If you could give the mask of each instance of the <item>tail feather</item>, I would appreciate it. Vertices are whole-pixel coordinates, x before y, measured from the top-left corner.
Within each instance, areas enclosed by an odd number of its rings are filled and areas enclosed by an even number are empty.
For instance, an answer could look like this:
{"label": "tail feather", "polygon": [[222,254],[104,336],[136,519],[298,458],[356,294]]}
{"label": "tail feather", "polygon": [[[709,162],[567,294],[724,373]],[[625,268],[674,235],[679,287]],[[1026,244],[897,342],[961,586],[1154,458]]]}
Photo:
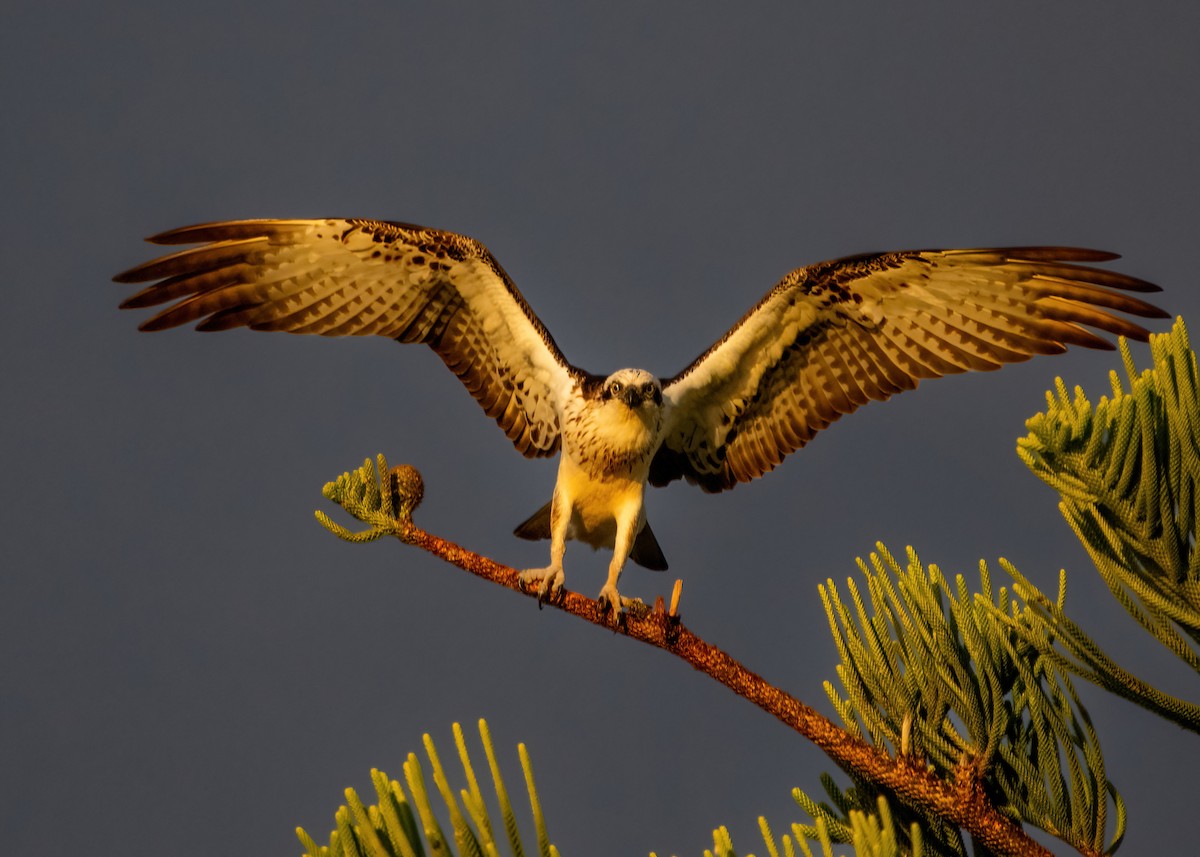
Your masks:
{"label": "tail feather", "polygon": [[669,566],[647,521],[635,538],[630,555],[630,559],[639,565],[653,571],[665,571]]}
{"label": "tail feather", "polygon": [[517,526],[514,530],[514,534],[520,538],[528,540],[538,540],[549,539],[551,535],[551,510],[552,500],[543,506],[525,521]]}

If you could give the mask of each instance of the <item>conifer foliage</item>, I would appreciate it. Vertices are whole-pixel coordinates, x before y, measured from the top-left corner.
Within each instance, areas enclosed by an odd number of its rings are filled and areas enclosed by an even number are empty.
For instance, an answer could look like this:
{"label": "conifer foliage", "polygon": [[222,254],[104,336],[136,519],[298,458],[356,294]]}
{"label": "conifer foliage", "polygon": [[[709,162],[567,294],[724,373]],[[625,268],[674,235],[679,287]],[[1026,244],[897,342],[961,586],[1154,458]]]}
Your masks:
{"label": "conifer foliage", "polygon": [[[982,561],[976,589],[964,575],[949,576],[908,549],[902,561],[880,543],[842,587],[829,580],[818,588],[841,661],[825,692],[841,721],[845,741],[865,751],[840,757],[849,786],[824,773],[820,801],[796,788],[792,796],[813,821],[792,826],[778,840],[765,818],[758,823],[769,857],[833,856],[835,843],[846,843],[861,857],[1050,853],[1024,833],[1034,826],[1085,855],[1113,854],[1122,842],[1127,822],[1123,801],[1107,774],[1098,737],[1071,680],[1079,676],[1193,731],[1200,731],[1200,707],[1157,690],[1118,665],[1068,614],[1065,571],[1060,573],[1057,596],[1051,599],[1003,558],[1004,585]],[[1079,386],[1069,393],[1061,378],[1047,395],[1047,410],[1029,419],[1017,453],[1036,475],[1059,492],[1061,513],[1087,549],[1104,582],[1137,623],[1192,669],[1200,673],[1200,555],[1196,518],[1200,477],[1200,389],[1196,361],[1180,318],[1170,333],[1151,337],[1153,367],[1137,373],[1125,341],[1120,345],[1126,378],[1111,373],[1111,393],[1093,405]],[[526,854],[483,721],[481,732],[501,824],[490,817],[458,724],[453,731],[467,786],[454,793],[428,736],[425,745],[451,834],[439,826],[416,755],[410,755],[402,770],[409,790],[373,770],[378,803],[368,807],[349,789],[328,846],[319,846],[302,830],[298,836],[312,857],[363,855],[487,855]],[[369,528],[353,533],[318,511],[320,523],[344,540],[361,543],[392,534],[498,583],[509,570],[416,528],[410,518],[424,488],[412,467],[389,468],[382,455],[326,485],[324,494]],[[524,747],[520,749],[540,857],[553,856]],[[670,649],[679,618],[659,605],[636,615],[666,627],[661,646]],[[947,794],[960,794],[986,811],[952,823],[945,812]],[[736,857],[727,828],[720,826],[705,857]],[[889,762],[881,766],[846,764],[854,758]],[[911,773],[911,787],[896,778]]]}

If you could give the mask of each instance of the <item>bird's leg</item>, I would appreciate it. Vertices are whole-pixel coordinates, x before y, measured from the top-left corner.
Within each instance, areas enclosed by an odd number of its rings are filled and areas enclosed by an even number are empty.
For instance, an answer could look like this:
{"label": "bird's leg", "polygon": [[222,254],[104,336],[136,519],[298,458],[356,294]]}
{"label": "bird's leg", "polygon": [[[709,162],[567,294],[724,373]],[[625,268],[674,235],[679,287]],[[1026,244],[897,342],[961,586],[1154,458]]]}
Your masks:
{"label": "bird's leg", "polygon": [[611,609],[614,619],[618,617],[622,609],[622,600],[617,588],[617,583],[633,544],[637,520],[631,522],[618,519],[617,533],[615,538],[613,558],[610,563],[608,577],[597,599],[603,607]]}
{"label": "bird's leg", "polygon": [[520,579],[523,584],[537,584],[537,589],[539,604],[549,597],[556,597],[564,585],[563,559],[565,552],[566,537],[570,519],[570,505],[564,502],[556,490],[551,511],[551,550],[550,565],[544,568],[524,570],[520,572]]}

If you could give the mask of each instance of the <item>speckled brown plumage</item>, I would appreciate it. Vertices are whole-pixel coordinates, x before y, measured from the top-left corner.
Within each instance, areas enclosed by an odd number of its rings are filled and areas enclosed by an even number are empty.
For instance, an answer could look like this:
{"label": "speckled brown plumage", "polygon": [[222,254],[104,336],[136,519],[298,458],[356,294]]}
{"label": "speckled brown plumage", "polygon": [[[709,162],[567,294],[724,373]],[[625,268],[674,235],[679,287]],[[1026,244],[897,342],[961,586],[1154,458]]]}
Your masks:
{"label": "speckled brown plumage", "polygon": [[[117,275],[118,282],[151,284],[122,303],[127,309],[166,305],[140,327],[155,331],[194,322],[201,331],[241,327],[332,336],[369,334],[430,345],[522,453],[532,457],[564,452],[547,521],[517,531],[552,536],[551,566],[526,572],[545,586],[561,587],[563,542],[568,538],[615,547],[603,598],[617,604],[616,580],[636,538],[654,540],[644,517],[643,486],[684,478],[708,491],[722,491],[766,473],[845,413],[917,386],[921,379],[987,369],[1076,346],[1111,348],[1112,344],[1089,329],[1145,340],[1147,329],[1125,317],[1165,318],[1164,312],[1135,295],[1158,287],[1094,265],[1117,258],[1105,252],[1057,247],[908,251],[859,255],[800,268],[789,273],[722,337],[675,377],[662,382],[642,370],[624,369],[603,378],[571,365],[500,265],[482,244],[465,236],[408,224],[368,220],[247,220],[205,224],[166,232],[149,239],[158,244],[198,244]],[[666,567],[656,545],[641,555],[651,567]]]}
{"label": "speckled brown plumage", "polygon": [[286,221],[257,220],[205,224],[169,231],[148,239],[155,244],[203,244],[144,264],[116,276],[119,283],[157,281],[123,302],[124,309],[170,304],[140,326],[151,332],[197,321],[198,330],[211,331],[241,327],[331,336],[372,334],[430,345],[525,456],[552,455],[559,449],[557,386],[580,373],[569,366],[550,335],[485,246],[464,236],[407,224],[365,220]]}
{"label": "speckled brown plumage", "polygon": [[1146,329],[1108,310],[1156,319],[1167,314],[1129,293],[1159,290],[1143,280],[1077,263],[1110,261],[1115,254],[1074,248],[1034,247],[982,250],[910,251],[855,256],[792,270],[720,340],[663,386],[675,412],[649,474],[655,486],[683,477],[709,491],[724,490],[764,474],[838,418],[865,404],[915,387],[921,379],[974,370],[990,370],[1040,354],[1059,353],[1071,344],[1110,349],[1112,344],[1081,326],[1143,340]]}

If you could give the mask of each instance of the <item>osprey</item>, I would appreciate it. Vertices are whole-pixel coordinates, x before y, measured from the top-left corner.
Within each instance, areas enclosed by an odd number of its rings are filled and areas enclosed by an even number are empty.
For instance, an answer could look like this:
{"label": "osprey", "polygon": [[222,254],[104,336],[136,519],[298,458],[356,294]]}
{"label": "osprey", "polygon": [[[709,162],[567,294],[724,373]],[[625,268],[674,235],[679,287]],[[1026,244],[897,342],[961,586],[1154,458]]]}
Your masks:
{"label": "osprey", "polygon": [[627,559],[656,571],[668,567],[643,511],[645,485],[662,486],[681,478],[715,493],[761,476],[845,413],[917,386],[920,379],[987,369],[1076,346],[1111,349],[1112,345],[1083,326],[1144,341],[1148,331],[1111,311],[1158,319],[1167,314],[1127,292],[1159,291],[1148,282],[1085,264],[1115,260],[1115,253],[1060,247],[904,251],[855,256],[792,270],[718,341],[672,378],[662,380],[638,368],[599,377],[569,363],[504,270],[482,244],[462,235],[408,224],[357,219],[220,221],[168,231],[147,239],[161,245],[202,245],[156,259],[114,277],[121,284],[156,281],[120,304],[124,309],[170,304],[139,326],[151,332],[195,321],[202,332],[242,327],[330,336],[371,334],[430,345],[525,457],[561,455],[552,500],[514,531],[521,538],[551,540],[550,564],[521,574],[544,597],[562,589],[564,546],[569,538],[614,551],[599,599],[616,613],[622,609],[617,584]]}

